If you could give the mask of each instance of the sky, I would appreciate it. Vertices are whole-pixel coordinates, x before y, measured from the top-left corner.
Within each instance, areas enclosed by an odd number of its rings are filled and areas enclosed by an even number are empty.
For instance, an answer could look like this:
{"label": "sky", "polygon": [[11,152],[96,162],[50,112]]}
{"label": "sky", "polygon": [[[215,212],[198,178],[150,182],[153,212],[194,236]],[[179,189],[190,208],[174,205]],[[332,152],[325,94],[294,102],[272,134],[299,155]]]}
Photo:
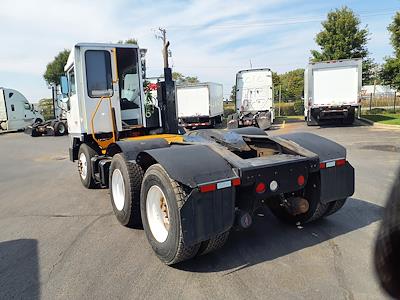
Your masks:
{"label": "sky", "polygon": [[368,26],[370,34],[368,48],[376,62],[381,63],[384,57],[392,54],[387,27],[396,11],[400,9],[400,0],[350,0],[346,1],[268,0],[225,1],[217,0],[165,0],[155,1],[133,0],[67,0],[0,0],[0,86],[19,89],[33,104],[42,98],[51,98],[51,93],[42,77],[47,65],[62,49],[71,49],[77,42],[114,42],[136,37],[141,48],[147,48],[147,76],[158,76],[163,73],[162,44],[161,40],[156,38],[157,29],[161,27],[167,30],[171,53],[170,62],[174,70],[185,75],[196,76],[202,81],[218,82],[223,84],[225,97],[228,97],[237,72],[242,69],[268,67],[280,74],[296,68],[305,68],[309,59],[311,49],[319,49],[314,40],[315,36],[321,29],[321,24],[330,10],[346,5],[355,11],[362,21],[362,26]]}

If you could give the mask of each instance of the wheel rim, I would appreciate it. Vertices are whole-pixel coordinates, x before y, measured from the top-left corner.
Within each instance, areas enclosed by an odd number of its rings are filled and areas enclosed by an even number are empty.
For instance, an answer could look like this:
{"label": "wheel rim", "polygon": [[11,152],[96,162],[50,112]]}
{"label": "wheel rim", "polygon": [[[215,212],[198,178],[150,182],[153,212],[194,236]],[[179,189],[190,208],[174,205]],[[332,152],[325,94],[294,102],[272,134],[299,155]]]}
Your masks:
{"label": "wheel rim", "polygon": [[59,128],[59,130],[58,130],[60,134],[64,134],[65,132],[65,128],[64,124],[60,123]]}
{"label": "wheel rim", "polygon": [[123,177],[121,172],[118,168],[113,171],[112,178],[112,192],[114,204],[117,209],[117,210],[121,211],[124,207],[125,201],[125,189]]}
{"label": "wheel rim", "polygon": [[165,195],[161,189],[157,186],[153,185],[149,190],[147,194],[146,201],[146,210],[147,218],[150,229],[153,236],[158,242],[163,243],[167,239],[170,226],[169,215],[169,210]]}
{"label": "wheel rim", "polygon": [[82,179],[85,180],[87,176],[87,162],[86,155],[83,153],[81,153],[79,158],[78,165],[79,172]]}

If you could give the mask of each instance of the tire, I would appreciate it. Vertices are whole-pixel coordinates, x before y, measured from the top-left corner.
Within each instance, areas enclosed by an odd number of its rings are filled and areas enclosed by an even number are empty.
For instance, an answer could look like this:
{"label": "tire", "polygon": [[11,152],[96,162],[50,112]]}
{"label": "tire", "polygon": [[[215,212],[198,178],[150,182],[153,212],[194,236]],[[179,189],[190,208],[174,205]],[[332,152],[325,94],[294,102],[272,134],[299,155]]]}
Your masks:
{"label": "tire", "polygon": [[347,200],[347,197],[346,199],[342,199],[330,202],[326,212],[324,216],[328,216],[333,214],[335,213],[343,207]]}
{"label": "tire", "polygon": [[144,176],[141,191],[140,204],[143,227],[148,240],[154,251],[161,261],[168,265],[171,265],[192,258],[197,254],[200,247],[200,243],[193,245],[186,245],[184,241],[183,236],[179,210],[184,204],[186,197],[186,193],[182,187],[177,182],[170,178],[168,174],[160,164],[156,164],[149,167]]}
{"label": "tire", "polygon": [[199,250],[197,254],[198,256],[207,254],[211,252],[215,251],[223,247],[228,239],[229,235],[229,230],[225,232],[220,234],[215,237],[201,243]]}
{"label": "tire", "polygon": [[35,118],[34,124],[38,124],[43,123],[43,120],[39,118],[37,118],[36,120]]}
{"label": "tire", "polygon": [[61,121],[57,121],[59,122],[55,122],[54,127],[54,135],[57,136],[61,136],[67,134],[67,128],[65,123]]}
{"label": "tire", "polygon": [[140,197],[140,191],[144,172],[140,165],[125,160],[122,154],[115,154],[112,159],[109,174],[109,182],[111,202],[114,213],[117,219],[122,225],[133,228],[137,228],[141,226]]}
{"label": "tire", "polygon": [[85,188],[91,189],[95,187],[96,185],[94,178],[92,177],[92,173],[91,158],[97,155],[97,152],[92,148],[86,144],[81,144],[78,154],[78,170],[80,177],[82,183]]}
{"label": "tire", "polygon": [[272,213],[280,220],[290,224],[303,224],[312,222],[324,217],[329,207],[329,203],[325,204],[321,203],[319,199],[319,189],[314,187],[320,185],[319,175],[311,175],[310,173],[309,181],[306,188],[304,197],[309,201],[309,210],[305,213],[297,215],[291,215],[285,208],[280,205],[279,201],[274,201],[269,203],[268,205]]}

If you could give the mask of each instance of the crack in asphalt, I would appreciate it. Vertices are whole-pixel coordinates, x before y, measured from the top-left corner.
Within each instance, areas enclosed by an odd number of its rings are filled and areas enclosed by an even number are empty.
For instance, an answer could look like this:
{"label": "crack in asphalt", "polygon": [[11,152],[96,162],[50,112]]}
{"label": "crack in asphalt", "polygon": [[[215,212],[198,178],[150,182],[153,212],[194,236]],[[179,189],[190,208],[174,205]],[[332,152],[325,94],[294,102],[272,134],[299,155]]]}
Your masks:
{"label": "crack in asphalt", "polygon": [[343,260],[342,253],[339,247],[334,241],[333,239],[328,241],[328,243],[333,253],[334,259],[333,259],[335,274],[340,288],[343,290],[345,299],[347,299],[354,300],[354,296],[348,285],[346,281],[343,265]]}
{"label": "crack in asphalt", "polygon": [[95,223],[101,219],[107,216],[109,216],[113,214],[113,212],[110,212],[105,214],[99,215],[98,214],[96,218],[83,228],[76,236],[66,249],[59,254],[60,258],[53,265],[49,273],[48,278],[42,285],[46,285],[50,280],[54,270],[58,266],[62,263],[71,251],[73,248],[78,242]]}

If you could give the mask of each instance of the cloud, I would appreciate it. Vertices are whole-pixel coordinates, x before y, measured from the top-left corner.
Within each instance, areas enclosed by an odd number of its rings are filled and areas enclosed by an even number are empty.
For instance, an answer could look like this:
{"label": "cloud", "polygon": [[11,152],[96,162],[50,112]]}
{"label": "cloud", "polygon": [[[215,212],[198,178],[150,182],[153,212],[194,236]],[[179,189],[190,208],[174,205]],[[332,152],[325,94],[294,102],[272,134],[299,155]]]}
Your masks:
{"label": "cloud", "polygon": [[[161,41],[154,37],[154,31],[160,26],[167,28],[168,37],[171,41],[172,61],[176,71],[191,75],[197,75],[201,80],[221,82],[225,87],[225,93],[229,94],[237,70],[250,67],[250,59],[253,67],[271,67],[274,71],[282,72],[298,67],[304,67],[308,60],[310,49],[315,48],[313,38],[320,28],[320,23],[312,20],[323,17],[335,4],[325,2],[311,3],[304,0],[291,1],[287,0],[248,0],[244,1],[194,0],[165,0],[153,2],[146,1],[116,0],[79,1],[47,0],[26,1],[18,0],[2,0],[0,14],[0,35],[2,39],[0,50],[0,85],[12,84],[15,89],[27,90],[29,98],[49,97],[49,92],[42,78],[46,65],[60,50],[71,47],[78,42],[112,42],[133,37],[137,38],[141,46],[147,48],[148,74],[157,76],[162,73]],[[379,57],[390,54],[385,28],[390,17],[367,19],[372,36],[370,42],[371,52]],[[29,83],[17,80],[18,77],[30,79]]]}

